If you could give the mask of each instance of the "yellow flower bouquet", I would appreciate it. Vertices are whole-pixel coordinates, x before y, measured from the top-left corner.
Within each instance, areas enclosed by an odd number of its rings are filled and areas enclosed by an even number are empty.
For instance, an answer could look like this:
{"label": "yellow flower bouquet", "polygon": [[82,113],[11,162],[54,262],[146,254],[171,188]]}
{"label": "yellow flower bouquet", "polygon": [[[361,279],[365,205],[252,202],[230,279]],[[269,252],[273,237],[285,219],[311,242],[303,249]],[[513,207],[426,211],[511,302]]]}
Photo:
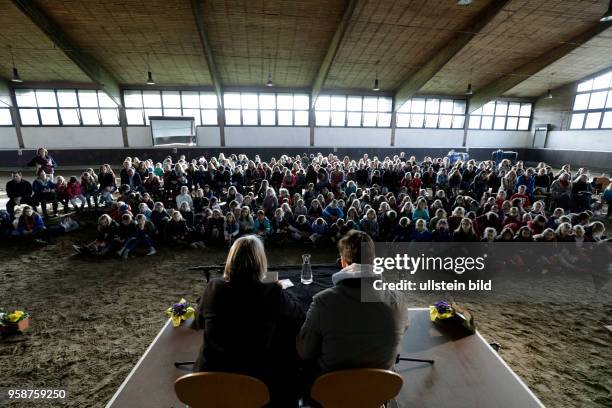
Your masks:
{"label": "yellow flower bouquet", "polygon": [[29,313],[25,312],[21,310],[15,310],[11,312],[7,312],[0,310],[0,335],[5,336],[3,335],[14,334],[18,332],[26,330],[29,326],[30,317]]}
{"label": "yellow flower bouquet", "polygon": [[455,326],[462,327],[472,333],[474,333],[476,329],[473,317],[467,310],[454,303],[452,305],[445,301],[438,301],[432,306],[430,306],[430,319],[435,324],[442,324],[448,326]]}
{"label": "yellow flower bouquet", "polygon": [[195,316],[195,309],[187,304],[186,299],[181,299],[179,303],[175,303],[166,310],[167,315],[171,317],[173,327],[179,327],[183,321],[184,321]]}

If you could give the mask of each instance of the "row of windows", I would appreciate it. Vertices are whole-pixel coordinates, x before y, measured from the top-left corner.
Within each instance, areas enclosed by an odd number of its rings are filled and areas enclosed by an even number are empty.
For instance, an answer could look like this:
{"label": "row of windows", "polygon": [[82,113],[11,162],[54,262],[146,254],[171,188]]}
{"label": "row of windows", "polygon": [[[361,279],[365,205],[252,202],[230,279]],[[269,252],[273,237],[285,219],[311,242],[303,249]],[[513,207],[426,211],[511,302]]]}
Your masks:
{"label": "row of windows", "polygon": [[392,99],[388,97],[364,96],[328,95],[322,95],[317,98],[315,105],[315,124],[318,126],[325,126],[342,127],[346,126],[355,127],[389,127],[391,123]]}
{"label": "row of windows", "polygon": [[[16,95],[22,125],[119,125],[119,115],[117,104],[101,90],[42,90],[18,89]],[[307,94],[287,93],[226,92],[223,97],[226,124],[232,126],[308,126],[310,98]],[[123,94],[128,125],[149,125],[149,116],[181,116],[194,117],[196,126],[207,125],[214,126],[218,124],[217,96],[212,92],[191,91],[126,90]],[[350,127],[390,127],[393,112],[392,98],[376,96],[320,95],[315,105],[315,126]],[[463,128],[466,120],[466,101],[461,99],[427,98],[411,98],[398,109],[396,126],[402,128]],[[469,115],[469,129],[528,130],[532,107],[531,103],[493,101]],[[574,109],[611,106],[612,96],[607,99],[608,91],[598,91],[594,97],[590,92],[581,95]],[[0,125],[11,125],[9,109],[1,109],[0,114]],[[582,120],[589,123],[595,123],[595,115],[584,114]],[[609,116],[599,112],[598,119],[604,123],[609,123]]]}
{"label": "row of windows", "polygon": [[124,102],[126,109],[126,117],[128,125],[149,125],[149,116],[185,116],[194,117],[195,125],[211,125],[213,126],[218,124],[217,113],[217,98],[214,93],[193,91],[170,91],[148,90],[126,90],[124,93]]}
{"label": "row of windows", "polygon": [[244,92],[229,92],[224,94],[223,100],[225,112],[225,121],[227,125],[234,126],[255,126],[259,125],[264,126],[308,126],[309,105],[310,101],[309,95],[305,94],[287,93],[266,93]]}
{"label": "row of windows", "polygon": [[43,89],[39,90],[19,89],[15,93],[20,119],[22,125],[76,126],[83,125],[89,126],[110,125],[119,125],[119,115],[117,105],[105,92],[98,90],[55,90]]}
{"label": "row of windows", "polygon": [[493,101],[486,104],[469,115],[468,129],[499,130],[529,130],[532,107],[532,103],[526,103],[499,101]]}
{"label": "row of windows", "polygon": [[465,100],[460,100],[433,98],[412,98],[406,102],[398,109],[396,126],[400,128],[464,128],[466,103]]}
{"label": "row of windows", "polygon": [[612,71],[580,83],[578,85],[573,107],[573,111],[571,116],[569,125],[570,129],[595,129],[612,128]]}

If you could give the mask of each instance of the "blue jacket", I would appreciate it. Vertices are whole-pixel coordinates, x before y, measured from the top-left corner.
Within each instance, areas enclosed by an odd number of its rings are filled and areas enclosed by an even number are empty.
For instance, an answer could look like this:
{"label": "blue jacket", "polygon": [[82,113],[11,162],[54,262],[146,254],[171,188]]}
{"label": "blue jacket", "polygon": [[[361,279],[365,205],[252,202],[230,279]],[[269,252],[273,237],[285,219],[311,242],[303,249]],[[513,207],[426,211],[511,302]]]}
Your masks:
{"label": "blue jacket", "polygon": [[55,188],[55,186],[52,180],[47,180],[43,181],[37,178],[38,179],[35,179],[32,185],[33,190],[35,194],[37,194],[43,192],[43,190],[47,189],[51,190]]}
{"label": "blue jacket", "polygon": [[[44,222],[41,216],[36,213],[32,214],[34,225],[31,231],[33,232],[41,230],[45,228]],[[22,214],[18,220],[17,231],[19,234],[23,234],[24,232],[28,230],[25,219],[25,215]]]}
{"label": "blue jacket", "polygon": [[528,194],[532,194],[534,190],[535,186],[535,177],[529,177],[525,174],[522,175],[517,177],[514,189],[514,191],[517,191],[519,186],[521,185],[525,185],[526,187],[526,193]]}
{"label": "blue jacket", "polygon": [[339,207],[333,208],[329,205],[324,208],[322,215],[324,219],[328,222],[332,221],[334,220],[330,220],[330,217],[335,217],[336,219],[345,217],[343,212],[342,209],[338,208]]}
{"label": "blue jacket", "polygon": [[430,218],[429,211],[426,209],[415,209],[413,212],[412,216],[412,220],[415,221],[419,219],[422,219],[429,222]]}
{"label": "blue jacket", "polygon": [[322,225],[318,225],[315,220],[311,226],[313,233],[324,235],[327,231],[328,227],[327,223],[324,222]]}
{"label": "blue jacket", "polygon": [[411,240],[413,242],[430,242],[431,240],[431,234],[430,232],[426,230],[422,232],[418,232],[417,230],[412,231]]}

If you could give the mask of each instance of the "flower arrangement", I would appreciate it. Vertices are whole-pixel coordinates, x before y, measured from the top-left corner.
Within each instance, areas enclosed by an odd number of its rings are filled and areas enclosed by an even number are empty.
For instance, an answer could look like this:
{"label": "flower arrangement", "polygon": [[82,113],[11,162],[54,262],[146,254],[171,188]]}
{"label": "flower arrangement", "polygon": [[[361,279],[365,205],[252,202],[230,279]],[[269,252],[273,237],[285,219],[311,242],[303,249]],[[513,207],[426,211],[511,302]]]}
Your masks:
{"label": "flower arrangement", "polygon": [[14,333],[25,330],[29,327],[30,314],[24,311],[20,310],[15,310],[11,312],[7,312],[0,310],[0,334],[7,334]]}
{"label": "flower arrangement", "polygon": [[439,301],[434,304],[434,306],[430,306],[430,317],[432,322],[435,322],[441,320],[447,319],[455,316],[455,311],[451,305],[445,301]]}
{"label": "flower arrangement", "polygon": [[195,309],[187,304],[186,299],[181,299],[180,302],[174,304],[165,311],[171,319],[174,327],[178,327],[184,321],[195,316]]}
{"label": "flower arrangement", "polygon": [[475,333],[476,327],[472,314],[464,308],[454,303],[450,304],[445,301],[439,301],[430,306],[430,317],[432,322],[438,324],[443,324],[449,326],[457,326],[462,327],[471,333]]}

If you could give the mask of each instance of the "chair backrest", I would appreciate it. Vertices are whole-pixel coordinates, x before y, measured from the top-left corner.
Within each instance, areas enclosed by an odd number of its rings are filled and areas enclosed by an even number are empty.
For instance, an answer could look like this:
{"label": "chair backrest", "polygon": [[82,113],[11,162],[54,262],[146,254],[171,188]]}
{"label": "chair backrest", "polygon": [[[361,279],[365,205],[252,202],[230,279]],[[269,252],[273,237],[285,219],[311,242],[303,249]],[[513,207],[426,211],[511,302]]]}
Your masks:
{"label": "chair backrest", "polygon": [[402,377],[398,374],[389,370],[377,369],[353,369],[333,372],[318,377],[311,389],[311,397],[318,402],[325,408],[380,408],[382,404],[394,398],[401,390],[403,383]]}
{"label": "chair backrest", "polygon": [[219,372],[201,372],[184,375],[175,381],[175,392],[180,401],[188,405],[192,408],[260,408],[268,403],[270,399],[267,386],[261,381],[252,377],[238,374]]}

